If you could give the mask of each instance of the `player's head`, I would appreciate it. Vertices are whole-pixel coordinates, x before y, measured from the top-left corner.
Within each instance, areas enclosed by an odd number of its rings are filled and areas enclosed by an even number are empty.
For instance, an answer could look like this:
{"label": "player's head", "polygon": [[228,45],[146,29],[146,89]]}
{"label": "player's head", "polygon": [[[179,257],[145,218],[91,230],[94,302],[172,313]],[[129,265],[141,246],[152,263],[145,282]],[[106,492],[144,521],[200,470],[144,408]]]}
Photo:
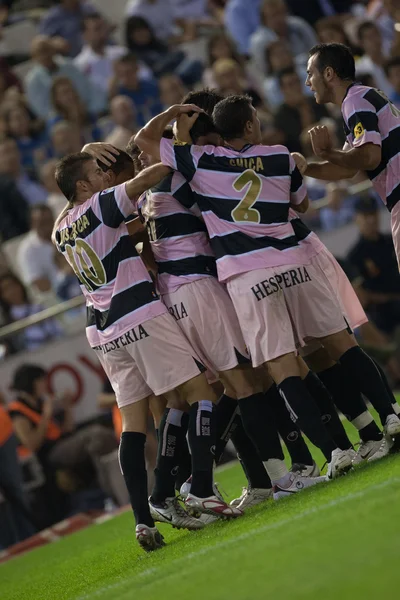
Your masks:
{"label": "player's head", "polygon": [[101,191],[107,187],[105,174],[96,161],[90,154],[83,152],[68,155],[59,161],[57,165],[55,176],[58,185],[61,191],[67,199],[71,207],[77,203],[82,203],[96,193]]}
{"label": "player's head", "polygon": [[111,164],[111,166],[106,165],[99,160],[98,163],[106,177],[106,187],[112,187],[123,183],[135,177],[135,165],[133,160],[127,152],[118,149],[119,154],[115,156],[115,162]]}
{"label": "player's head", "polygon": [[[154,157],[142,150],[139,150],[138,159],[140,167],[140,171],[152,165],[156,164],[160,162],[159,158]],[[162,137],[168,139],[173,139],[174,135],[171,127],[167,127],[164,131]]]}
{"label": "player's head", "polygon": [[233,95],[222,100],[215,106],[212,117],[214,124],[221,137],[228,142],[238,138],[252,144],[257,144],[261,143],[261,128],[256,109],[252,106],[252,99],[246,95]]}
{"label": "player's head", "polygon": [[351,50],[343,44],[331,43],[327,44],[319,44],[315,46],[310,50],[307,71],[308,74],[306,84],[314,93],[317,104],[323,104],[334,101],[335,97],[335,91],[344,84],[350,85],[355,79],[355,61]]}
{"label": "player's head", "polygon": [[220,137],[213,123],[212,118],[213,111],[215,107],[224,97],[215,90],[208,89],[204,89],[200,91],[188,93],[182,100],[182,104],[193,104],[204,110],[206,113],[200,113],[190,132],[191,137],[194,144],[201,145],[211,144],[214,145],[220,145],[221,141]]}

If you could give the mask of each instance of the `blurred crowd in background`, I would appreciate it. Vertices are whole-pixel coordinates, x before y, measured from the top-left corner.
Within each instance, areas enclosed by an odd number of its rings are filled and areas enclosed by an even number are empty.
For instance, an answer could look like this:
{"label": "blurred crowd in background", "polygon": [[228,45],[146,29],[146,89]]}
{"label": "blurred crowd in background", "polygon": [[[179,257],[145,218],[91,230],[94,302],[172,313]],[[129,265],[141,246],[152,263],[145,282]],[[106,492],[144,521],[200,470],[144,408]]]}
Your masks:
{"label": "blurred crowd in background", "polygon": [[[262,123],[264,144],[281,144],[312,159],[308,129],[319,122],[329,126],[338,147],[345,141],[340,111],[330,106],[318,106],[305,84],[308,50],[318,42],[341,42],[351,47],[356,57],[358,81],[381,89],[400,110],[400,0],[60,0],[0,0],[0,326],[9,325],[81,294],[78,282],[64,259],[56,253],[50,239],[54,220],[66,203],[53,178],[58,159],[92,141],[106,141],[122,149],[145,122],[172,104],[180,103],[189,89],[215,88],[224,95],[245,93],[251,96]],[[391,238],[381,229],[382,208],[362,173],[352,181],[333,183],[307,180],[312,206],[307,220],[314,229],[325,232],[336,231],[350,223],[358,225],[351,250],[341,262],[371,320],[357,335],[387,370],[393,387],[400,382],[397,332],[400,321],[400,280]],[[103,455],[114,456],[118,438],[106,428],[85,435],[85,428],[75,429],[71,420],[70,399],[61,389],[57,413],[46,383],[46,371],[33,365],[24,365],[15,372],[13,385],[18,405],[10,414],[19,433],[41,464],[41,475],[31,473],[27,479],[41,491],[33,529],[56,521],[73,509],[64,505],[65,497],[93,479],[111,501],[123,504],[120,481],[105,480]],[[24,350],[34,351],[45,343],[60,338],[74,321],[81,331],[84,314],[79,308],[60,317],[49,318],[0,340],[1,359]],[[35,428],[26,434],[18,421],[18,410],[25,401],[36,407],[53,438],[40,437]],[[32,533],[31,511],[23,497],[15,497],[15,508],[18,513],[19,540]],[[14,448],[2,465],[4,477],[18,473]],[[115,398],[106,383],[100,406],[111,407]],[[0,446],[4,451],[8,443],[6,415],[3,410],[3,436]],[[84,468],[76,469],[75,455],[85,456]],[[72,443],[66,449],[62,440],[66,431]]]}

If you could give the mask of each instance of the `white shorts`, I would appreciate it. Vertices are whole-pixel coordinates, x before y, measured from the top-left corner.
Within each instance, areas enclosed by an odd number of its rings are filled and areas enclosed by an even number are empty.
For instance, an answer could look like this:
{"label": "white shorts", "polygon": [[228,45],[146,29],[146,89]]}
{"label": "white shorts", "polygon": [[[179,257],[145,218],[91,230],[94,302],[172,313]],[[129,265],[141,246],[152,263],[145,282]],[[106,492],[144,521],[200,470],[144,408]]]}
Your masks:
{"label": "white shorts", "polygon": [[299,346],[304,346],[309,339],[320,338],[344,330],[347,326],[342,309],[329,282],[319,267],[309,264],[260,269],[240,275],[228,281],[227,288],[233,302],[254,367],[278,357],[296,351]]}
{"label": "white shorts", "polygon": [[[337,261],[327,248],[326,248],[311,259],[311,264],[322,269],[330,283],[342,308],[343,313],[347,319],[350,329],[354,330],[369,321],[356,294],[349,280]],[[321,347],[321,344],[315,340],[311,342],[304,348],[302,348],[300,354],[304,357],[312,353]]]}
{"label": "white shorts", "polygon": [[181,384],[199,375],[204,369],[199,359],[173,318],[170,314],[166,313],[145,322],[113,341],[95,348],[96,354],[114,390],[119,408],[140,401],[153,393],[157,396],[174,389]]}
{"label": "white shorts", "polygon": [[181,286],[175,291],[162,296],[163,301],[199,357],[202,364],[208,369],[206,373],[209,383],[218,380],[218,373],[234,368],[239,364],[251,362],[246,347],[237,316],[231,300],[223,286],[214,277],[207,277]]}

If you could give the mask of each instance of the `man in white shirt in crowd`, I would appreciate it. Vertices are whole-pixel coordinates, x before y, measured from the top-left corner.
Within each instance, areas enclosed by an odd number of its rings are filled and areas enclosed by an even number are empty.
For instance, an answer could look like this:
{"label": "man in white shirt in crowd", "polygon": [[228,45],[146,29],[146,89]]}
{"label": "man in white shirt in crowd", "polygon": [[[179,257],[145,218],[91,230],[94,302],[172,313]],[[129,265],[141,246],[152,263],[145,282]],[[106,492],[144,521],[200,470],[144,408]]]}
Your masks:
{"label": "man in white shirt in crowd", "polygon": [[49,294],[54,290],[57,283],[57,277],[58,271],[54,260],[55,256],[54,247],[51,241],[51,236],[54,223],[54,218],[51,210],[46,204],[41,204],[31,208],[31,229],[19,247],[17,257],[18,268],[25,285],[29,287],[35,297],[43,299],[43,295]]}
{"label": "man in white shirt in crowd", "polygon": [[113,145],[120,149],[125,149],[132,136],[137,132],[139,128],[136,122],[136,112],[134,102],[127,96],[118,95],[114,97],[110,104],[111,123],[114,126],[107,137],[105,142]]}
{"label": "man in white shirt in crowd", "polygon": [[359,76],[367,74],[372,75],[377,88],[384,92],[388,97],[392,96],[394,90],[387,77],[385,71],[385,66],[387,58],[383,48],[382,37],[381,33],[377,25],[370,21],[366,21],[359,26],[358,31],[358,42],[365,54],[356,62],[356,74]]}

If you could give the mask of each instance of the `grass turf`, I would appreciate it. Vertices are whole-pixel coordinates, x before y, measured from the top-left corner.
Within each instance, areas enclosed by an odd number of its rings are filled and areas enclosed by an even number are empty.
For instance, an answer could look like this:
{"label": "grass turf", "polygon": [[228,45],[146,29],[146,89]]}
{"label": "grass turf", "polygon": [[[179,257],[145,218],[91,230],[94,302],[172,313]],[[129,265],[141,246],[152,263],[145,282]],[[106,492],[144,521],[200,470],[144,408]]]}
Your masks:
{"label": "grass turf", "polygon": [[[277,503],[271,501],[248,511],[244,517],[233,522],[218,522],[199,532],[176,531],[165,525],[159,526],[169,546],[153,554],[144,554],[136,544],[133,533],[133,517],[127,513],[101,525],[96,525],[0,566],[0,595],[3,600],[110,600],[147,599],[234,600],[261,599],[277,596],[281,600],[351,600],[356,597],[368,600],[377,597],[399,597],[400,573],[398,569],[400,506],[400,454],[374,464],[365,466],[334,482],[320,485]],[[218,474],[217,478],[230,498],[235,498],[245,481],[240,466],[235,465]]]}

